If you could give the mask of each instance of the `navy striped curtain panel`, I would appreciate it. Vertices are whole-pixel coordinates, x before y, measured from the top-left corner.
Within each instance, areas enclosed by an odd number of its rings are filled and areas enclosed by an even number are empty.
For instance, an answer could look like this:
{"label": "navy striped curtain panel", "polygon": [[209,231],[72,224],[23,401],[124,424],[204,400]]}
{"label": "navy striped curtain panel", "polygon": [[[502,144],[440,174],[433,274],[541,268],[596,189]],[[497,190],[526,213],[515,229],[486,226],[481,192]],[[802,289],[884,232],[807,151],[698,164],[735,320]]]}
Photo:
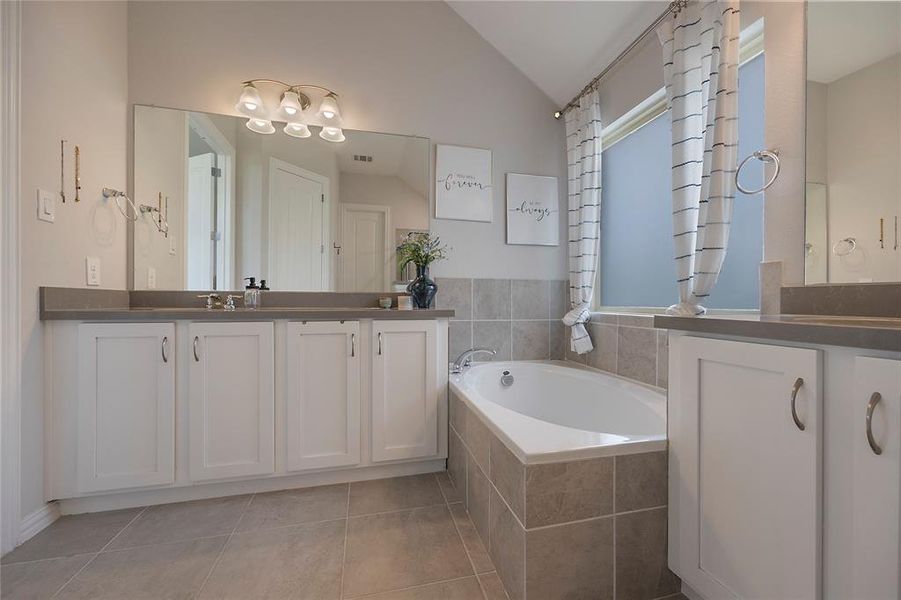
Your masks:
{"label": "navy striped curtain panel", "polygon": [[674,252],[677,269],[679,303],[668,308],[667,314],[691,316],[707,313],[701,304],[709,296],[719,276],[727,251],[735,194],[738,136],[738,75],[740,18],[738,1],[716,0],[705,2],[691,2],[673,19],[667,19],[657,30],[663,49],[664,72],[668,104],[672,125],[672,189]]}
{"label": "navy striped curtain panel", "polygon": [[600,233],[602,129],[599,96],[595,88],[580,97],[579,105],[566,112],[565,120],[568,170],[568,240],[570,304],[571,309],[562,320],[571,330],[570,346],[573,353],[582,354],[592,351],[593,345],[585,325],[590,318],[590,310],[595,284],[598,264]]}

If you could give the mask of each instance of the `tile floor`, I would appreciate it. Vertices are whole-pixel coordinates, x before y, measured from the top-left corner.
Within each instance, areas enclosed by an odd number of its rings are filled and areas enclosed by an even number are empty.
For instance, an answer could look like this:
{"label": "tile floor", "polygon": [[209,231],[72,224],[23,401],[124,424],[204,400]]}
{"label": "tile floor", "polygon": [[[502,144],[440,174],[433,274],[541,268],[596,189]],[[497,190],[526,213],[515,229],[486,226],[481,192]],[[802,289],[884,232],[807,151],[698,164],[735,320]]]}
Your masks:
{"label": "tile floor", "polygon": [[3,558],[0,568],[0,594],[5,600],[54,598],[113,599],[168,598],[235,599],[312,599],[368,598],[375,600],[507,600],[500,580],[447,472],[106,512],[64,517]]}

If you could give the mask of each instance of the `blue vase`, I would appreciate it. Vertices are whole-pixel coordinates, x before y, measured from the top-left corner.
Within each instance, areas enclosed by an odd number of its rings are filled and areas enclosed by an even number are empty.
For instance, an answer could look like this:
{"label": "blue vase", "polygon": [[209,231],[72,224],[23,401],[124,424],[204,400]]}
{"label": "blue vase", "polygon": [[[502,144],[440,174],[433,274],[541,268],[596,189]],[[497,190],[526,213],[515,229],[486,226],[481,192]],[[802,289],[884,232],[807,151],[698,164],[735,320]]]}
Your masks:
{"label": "blue vase", "polygon": [[427,266],[421,266],[417,265],[417,276],[408,286],[407,290],[411,294],[413,303],[416,308],[423,309],[430,308],[438,289],[437,285],[429,276],[429,270]]}

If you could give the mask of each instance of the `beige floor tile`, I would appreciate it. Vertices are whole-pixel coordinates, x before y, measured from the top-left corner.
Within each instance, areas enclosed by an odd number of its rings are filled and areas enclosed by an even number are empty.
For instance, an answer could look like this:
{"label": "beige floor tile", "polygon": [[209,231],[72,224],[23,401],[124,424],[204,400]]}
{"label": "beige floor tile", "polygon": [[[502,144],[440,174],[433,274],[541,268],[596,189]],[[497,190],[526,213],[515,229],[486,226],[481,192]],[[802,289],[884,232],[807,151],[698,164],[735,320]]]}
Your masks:
{"label": "beige floor tile", "polygon": [[445,498],[448,503],[458,502],[463,500],[463,496],[460,490],[457,489],[450,476],[448,471],[440,472],[435,474],[440,488]]}
{"label": "beige floor tile", "polygon": [[479,535],[466,510],[462,503],[455,503],[449,505],[454,520],[465,547],[476,573],[483,573],[496,570],[495,569],[482,539]]}
{"label": "beige floor tile", "polygon": [[105,512],[63,516],[25,543],[2,558],[3,564],[91,553],[99,551],[136,516],[143,510],[139,508]]}
{"label": "beige floor tile", "polygon": [[80,599],[91,600],[120,600],[193,598],[198,592],[226,541],[227,536],[141,547],[99,554],[92,562],[61,590],[57,598],[68,600]]}
{"label": "beige floor tile", "polygon": [[478,578],[484,593],[486,600],[509,600],[502,582],[500,578],[496,572],[489,572],[491,573],[480,574]]}
{"label": "beige floor tile", "polygon": [[456,532],[450,512],[446,505],[385,514],[350,518],[348,524],[344,585],[344,596],[355,596],[399,589],[471,575],[473,572],[462,543]]}
{"label": "beige floor tile", "polygon": [[254,496],[244,513],[238,527],[239,532],[343,518],[347,516],[347,506],[348,484],[339,484],[258,494]]}
{"label": "beige floor tile", "polygon": [[69,557],[51,559],[6,565],[0,567],[0,596],[5,600],[19,600],[49,598],[58,590],[80,569],[95,555],[88,554]]}
{"label": "beige floor tile", "polygon": [[467,577],[450,581],[431,584],[413,588],[376,594],[362,597],[368,600],[485,600],[476,577]]}
{"label": "beige floor tile", "polygon": [[354,516],[437,505],[446,502],[433,473],[419,475],[357,482],[350,483],[350,502],[349,515]]}
{"label": "beige floor tile", "polygon": [[345,535],[345,520],[301,525],[232,535],[199,598],[246,600],[282,599],[335,600],[340,594],[341,566]]}
{"label": "beige floor tile", "polygon": [[230,534],[233,530],[251,497],[245,495],[152,506],[119,535],[110,546],[110,549],[118,549]]}

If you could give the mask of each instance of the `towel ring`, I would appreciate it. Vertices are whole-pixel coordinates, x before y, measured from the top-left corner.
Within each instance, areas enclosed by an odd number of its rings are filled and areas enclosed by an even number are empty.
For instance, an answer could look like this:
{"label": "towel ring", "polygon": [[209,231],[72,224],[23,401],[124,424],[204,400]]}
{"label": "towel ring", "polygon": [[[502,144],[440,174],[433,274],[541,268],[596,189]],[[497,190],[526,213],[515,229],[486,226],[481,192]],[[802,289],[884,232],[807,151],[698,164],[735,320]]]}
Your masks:
{"label": "towel ring", "polygon": [[[113,199],[119,211],[125,219],[134,222],[138,221],[139,216],[138,209],[125,192],[109,188],[104,187],[102,191],[103,198]],[[124,198],[132,210],[132,216],[129,216],[127,210],[123,209],[121,202],[121,198]]]}
{"label": "towel ring", "polygon": [[[780,162],[778,156],[778,151],[762,150],[758,150],[741,161],[735,173],[735,182],[738,190],[747,195],[751,195],[761,193],[772,185],[776,180],[780,171]],[[743,166],[752,158],[765,162],[771,163],[776,167],[771,177],[760,189],[754,190],[745,189],[739,182],[739,175]]]}
{"label": "towel ring", "polygon": [[[839,257],[847,256],[851,254],[856,250],[857,246],[856,238],[852,237],[848,237],[838,241],[832,246],[832,253]],[[839,249],[843,243],[847,246],[847,250],[841,251]]]}

